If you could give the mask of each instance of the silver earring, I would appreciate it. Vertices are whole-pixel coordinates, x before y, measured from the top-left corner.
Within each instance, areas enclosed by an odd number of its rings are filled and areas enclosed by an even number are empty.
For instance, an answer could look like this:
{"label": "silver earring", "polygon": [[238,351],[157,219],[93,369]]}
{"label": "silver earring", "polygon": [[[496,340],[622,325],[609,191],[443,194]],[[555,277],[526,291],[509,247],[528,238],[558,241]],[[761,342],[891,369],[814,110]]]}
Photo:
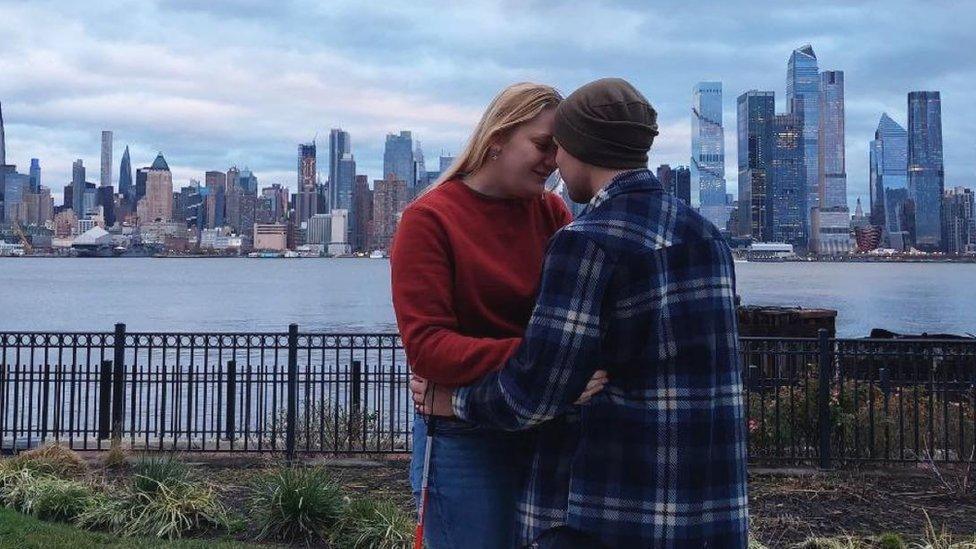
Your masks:
{"label": "silver earring", "polygon": [[499,156],[499,153],[496,151],[492,151],[490,155],[490,159],[493,160],[497,160]]}

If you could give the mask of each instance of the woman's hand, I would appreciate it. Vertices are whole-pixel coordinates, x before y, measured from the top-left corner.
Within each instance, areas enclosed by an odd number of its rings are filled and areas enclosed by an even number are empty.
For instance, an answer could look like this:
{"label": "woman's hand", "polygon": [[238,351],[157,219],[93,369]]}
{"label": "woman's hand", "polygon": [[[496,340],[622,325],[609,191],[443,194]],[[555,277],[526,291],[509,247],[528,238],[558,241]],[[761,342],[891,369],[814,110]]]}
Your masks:
{"label": "woman's hand", "polygon": [[587,404],[594,395],[602,391],[609,379],[606,371],[602,370],[597,370],[590,379],[580,397],[576,400],[574,404],[579,405]]}
{"label": "woman's hand", "polygon": [[412,375],[409,385],[416,410],[422,414],[449,417],[453,417],[453,389],[432,384],[422,377]]}

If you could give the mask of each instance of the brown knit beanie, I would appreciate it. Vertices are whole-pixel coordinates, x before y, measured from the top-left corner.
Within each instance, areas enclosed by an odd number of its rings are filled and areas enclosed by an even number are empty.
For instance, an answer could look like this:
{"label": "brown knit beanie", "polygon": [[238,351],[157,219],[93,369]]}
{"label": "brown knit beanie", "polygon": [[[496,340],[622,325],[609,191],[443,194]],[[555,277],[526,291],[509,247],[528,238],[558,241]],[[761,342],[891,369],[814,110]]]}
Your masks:
{"label": "brown knit beanie", "polygon": [[648,152],[657,133],[656,112],[645,97],[627,81],[617,78],[605,78],[587,84],[575,91],[559,104],[556,111],[554,137],[558,144],[575,157],[588,164],[602,167],[620,169],[647,168]]}

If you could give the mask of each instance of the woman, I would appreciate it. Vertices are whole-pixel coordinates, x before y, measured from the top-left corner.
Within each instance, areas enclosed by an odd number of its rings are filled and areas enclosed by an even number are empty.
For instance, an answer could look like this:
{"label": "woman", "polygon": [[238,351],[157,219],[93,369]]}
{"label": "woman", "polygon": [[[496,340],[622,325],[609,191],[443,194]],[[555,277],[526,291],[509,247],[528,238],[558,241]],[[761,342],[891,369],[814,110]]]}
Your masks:
{"label": "woman", "polygon": [[[432,188],[406,208],[397,230],[391,256],[393,302],[404,347],[414,373],[437,385],[462,386],[503,365],[521,341],[532,310],[547,240],[572,217],[561,199],[544,188],[555,167],[555,146],[552,139],[553,111],[562,98],[553,87],[522,82],[503,89],[488,106],[462,154]],[[514,546],[515,511],[532,434],[492,431],[452,419],[437,419],[432,453],[429,497],[425,513],[425,540],[430,548],[506,548]],[[415,497],[419,497],[427,430],[423,417],[415,419],[411,483]]]}

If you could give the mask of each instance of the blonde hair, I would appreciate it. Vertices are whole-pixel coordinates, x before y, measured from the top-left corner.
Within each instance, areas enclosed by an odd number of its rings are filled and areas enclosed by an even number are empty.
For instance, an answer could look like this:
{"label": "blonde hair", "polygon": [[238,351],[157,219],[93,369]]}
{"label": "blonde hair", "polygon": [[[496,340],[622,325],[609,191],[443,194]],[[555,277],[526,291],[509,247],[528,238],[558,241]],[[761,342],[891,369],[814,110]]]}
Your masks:
{"label": "blonde hair", "polygon": [[518,126],[533,119],[546,109],[556,107],[563,99],[562,95],[552,86],[525,82],[510,85],[497,94],[488,106],[462,152],[428,189],[459,176],[475,173],[487,162],[491,145],[499,139],[503,139]]}

